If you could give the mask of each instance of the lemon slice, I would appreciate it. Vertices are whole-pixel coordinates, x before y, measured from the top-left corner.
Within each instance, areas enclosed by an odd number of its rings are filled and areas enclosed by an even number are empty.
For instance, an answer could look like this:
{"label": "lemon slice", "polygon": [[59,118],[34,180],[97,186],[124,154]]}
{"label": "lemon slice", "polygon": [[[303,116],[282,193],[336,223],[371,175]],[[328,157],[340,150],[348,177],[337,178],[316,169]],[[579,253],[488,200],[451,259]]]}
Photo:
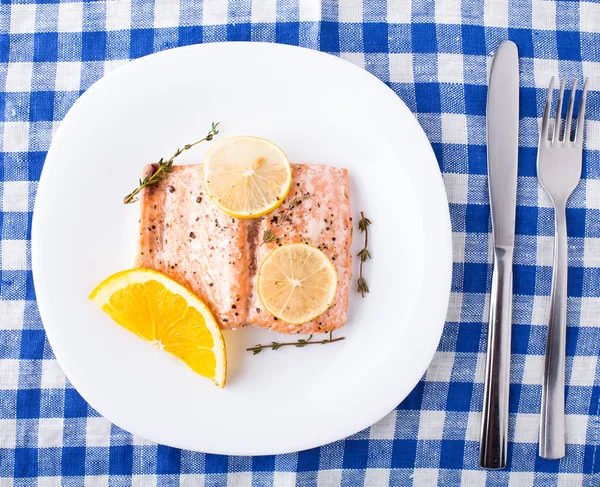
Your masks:
{"label": "lemon slice", "polygon": [[253,218],[262,216],[272,211],[280,205],[288,194],[291,184],[291,168],[288,158],[282,150],[268,140],[247,136],[238,136],[225,139],[212,146],[206,155],[203,167],[206,191],[220,209],[231,216],[239,218]]}
{"label": "lemon slice", "polygon": [[194,295],[184,287],[163,274],[153,270],[140,268],[119,272],[105,279],[89,296],[91,300],[123,327],[182,360],[195,372],[210,379],[219,387],[224,387],[226,379],[226,357],[224,341],[220,330],[209,309]]}
{"label": "lemon slice", "polygon": [[298,243],[281,246],[277,248],[266,257],[260,267],[258,275],[258,294],[266,310],[274,316],[289,323],[298,324],[309,322],[327,310],[333,302],[337,286],[337,273],[332,263],[324,253],[318,249],[308,245]]}

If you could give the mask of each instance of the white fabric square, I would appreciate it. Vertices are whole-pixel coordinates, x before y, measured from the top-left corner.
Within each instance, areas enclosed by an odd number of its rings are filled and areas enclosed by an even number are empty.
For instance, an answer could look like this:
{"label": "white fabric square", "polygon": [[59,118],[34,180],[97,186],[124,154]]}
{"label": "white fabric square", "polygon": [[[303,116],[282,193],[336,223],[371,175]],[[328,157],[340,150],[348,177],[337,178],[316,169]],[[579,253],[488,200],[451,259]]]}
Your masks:
{"label": "white fabric square", "polygon": [[230,472],[227,476],[227,487],[252,487],[252,472]]}
{"label": "white fabric square", "polygon": [[[581,310],[579,326],[587,326],[596,327],[600,326],[600,298],[596,297],[593,298],[589,297],[583,297],[581,300]],[[600,239],[593,239],[595,245],[597,246],[595,250],[596,252],[600,252]],[[587,247],[587,239],[586,242],[586,255],[588,250]]]}
{"label": "white fabric square", "polygon": [[[109,483],[109,475],[103,475],[93,476],[87,475],[89,476],[85,476],[84,487],[108,487]],[[152,486],[147,486],[150,487]]]}
{"label": "white fabric square", "polygon": [[482,486],[486,485],[486,472],[481,470],[463,470],[461,476],[461,486],[469,487],[474,486]]}
{"label": "white fabric square", "polygon": [[426,487],[437,486],[438,478],[438,469],[434,468],[415,468],[413,476],[413,487]]}
{"label": "white fabric square", "polygon": [[508,487],[528,487],[533,486],[534,478],[534,472],[513,472],[515,471],[509,473],[509,482]]}
{"label": "white fabric square", "polygon": [[276,22],[277,18],[277,0],[262,0],[259,2],[252,2],[252,10],[251,12],[252,22],[259,23],[272,23]]}
{"label": "white fabric square", "polygon": [[598,29],[600,25],[600,4],[598,3],[586,1],[579,2],[579,12],[580,30],[583,32],[587,32],[598,33]]}
{"label": "white fabric square", "polygon": [[443,435],[446,411],[428,411],[422,410],[420,414],[418,438],[421,440],[441,440]]}
{"label": "white fabric square", "polygon": [[180,487],[203,487],[205,478],[204,475],[198,474],[181,474],[179,478]]}
{"label": "white fabric square", "polygon": [[429,381],[450,382],[455,353],[451,352],[441,352],[437,351],[426,373],[426,380]]}
{"label": "white fabric square", "polygon": [[557,487],[580,487],[584,485],[584,478],[582,474],[566,473],[558,473],[558,482]]}
{"label": "white fabric square", "polygon": [[[581,63],[583,75],[584,78],[588,78],[591,80],[595,80],[600,79],[600,62],[584,61]],[[581,83],[579,86],[582,87]]]}
{"label": "white fabric square", "polygon": [[363,22],[363,0],[339,0],[338,4],[339,18],[339,22],[346,22],[350,23],[355,22]]}
{"label": "white fabric square", "polygon": [[477,358],[477,362],[474,380],[474,383],[484,383],[485,378],[486,360],[486,353],[478,353]]}
{"label": "white fabric square", "polygon": [[412,54],[406,53],[389,53],[389,62],[390,82],[397,83],[413,83],[414,79],[413,64],[413,58]]}
{"label": "white fabric square", "polygon": [[10,23],[10,33],[15,34],[34,33],[35,31],[36,4],[11,4],[10,11],[11,18]]}
{"label": "white fabric square", "polygon": [[86,427],[86,447],[103,447],[110,446],[110,437],[111,423],[107,419],[100,417],[88,417]]}
{"label": "white fabric square", "polygon": [[22,328],[24,316],[25,301],[21,300],[0,300],[0,330],[18,330]]}
{"label": "white fabric square", "polygon": [[533,0],[532,5],[532,27],[536,30],[556,30],[556,2],[545,0]]}
{"label": "white fabric square", "polygon": [[600,209],[600,180],[596,179],[589,179],[585,181],[586,189],[586,207],[589,208]]}
{"label": "white fabric square", "polygon": [[393,440],[394,438],[397,415],[397,411],[395,409],[379,421],[373,425],[370,430],[370,439],[385,440]]}
{"label": "white fabric square", "polygon": [[544,326],[548,325],[550,305],[550,296],[535,296],[534,298],[531,322],[532,325]]}
{"label": "white fabric square", "polygon": [[299,0],[299,18],[301,22],[312,21],[321,21],[321,2],[317,2],[313,0]]}
{"label": "white fabric square", "polygon": [[330,470],[319,470],[317,480],[317,485],[320,487],[338,487],[341,485],[342,471],[339,469],[332,469]]}
{"label": "white fabric square", "polygon": [[157,475],[135,475],[130,479],[132,480],[131,487],[148,487],[157,485]]}
{"label": "white fabric square", "polygon": [[15,390],[18,388],[19,368],[19,361],[16,359],[4,359],[0,361],[0,382],[2,389],[7,390]]}
{"label": "white fabric square", "polygon": [[296,472],[281,472],[275,471],[273,478],[273,487],[296,487]]}
{"label": "white fabric square", "polygon": [[390,470],[382,468],[368,468],[365,472],[365,477],[364,486],[371,486],[373,487],[386,486],[390,485]]}
{"label": "white fabric square", "polygon": [[59,476],[54,476],[50,477],[47,476],[43,477],[39,477],[37,480],[37,487],[62,487],[61,484],[61,477]]}
{"label": "white fabric square", "polygon": [[114,1],[110,2],[106,2],[106,31],[127,30],[131,28],[131,3],[123,1]]}
{"label": "white fabric square", "polygon": [[[59,3],[58,28],[58,32],[81,32],[83,23],[83,4],[80,2],[71,2],[67,3]],[[126,3],[124,2],[107,2],[107,10],[109,9],[108,5],[115,3]]]}
{"label": "white fabric square", "polygon": [[522,383],[525,384],[537,385],[541,385],[543,379],[544,361],[544,355],[527,355],[525,359],[524,371],[523,376]]}
{"label": "white fabric square", "polygon": [[81,62],[58,62],[57,65],[55,87],[56,91],[79,91],[80,87],[81,69]]}
{"label": "white fabric square", "polygon": [[462,114],[441,113],[442,129],[442,140],[444,143],[461,144],[467,144],[467,127],[466,116]]}
{"label": "white fabric square", "polygon": [[[8,181],[3,184],[1,188],[2,196],[2,204],[1,209],[5,212],[27,212],[29,209],[29,181]],[[15,128],[15,132],[19,130],[19,128]]]}
{"label": "white fabric square", "polygon": [[[567,414],[565,417],[565,435],[566,443],[572,444],[585,445],[586,443],[586,439],[589,415],[581,415]],[[592,420],[596,422],[596,419]]]}
{"label": "white fabric square", "polygon": [[65,376],[57,360],[53,359],[43,360],[42,364],[41,381],[40,387],[43,389],[62,389],[65,385]]}
{"label": "white fabric square", "polygon": [[29,122],[5,122],[4,127],[3,150],[6,152],[27,152],[29,149]]}
{"label": "white fabric square", "polygon": [[464,75],[463,56],[460,54],[438,53],[438,76],[439,82],[454,83],[462,84],[464,80]]}
{"label": "white fabric square", "polygon": [[475,441],[479,442],[480,440],[482,413],[480,412],[469,412],[468,421],[465,439],[467,441]]}
{"label": "white fabric square", "polygon": [[126,59],[119,59],[117,60],[113,60],[105,61],[104,64],[104,75],[106,75],[111,72],[128,63],[130,61]]}
{"label": "white fabric square", "polygon": [[588,117],[585,122],[585,132],[586,136],[584,142],[584,148],[588,150],[600,150],[600,136],[590,136],[591,133],[595,135],[600,133],[600,121],[596,120],[590,120]]}
{"label": "white fabric square", "polygon": [[[0,448],[5,448],[14,449],[16,445],[16,419],[0,419],[0,430],[3,434],[0,434]],[[0,362],[0,368],[1,366],[1,360]]]}
{"label": "white fabric square", "polygon": [[1,269],[6,270],[27,270],[27,240],[1,240],[0,243]]}
{"label": "white fabric square", "polygon": [[217,25],[226,24],[228,19],[228,2],[224,1],[219,1],[217,2],[206,2],[203,7],[203,17],[202,22],[204,26]]}
{"label": "white fabric square", "polygon": [[132,441],[133,445],[146,446],[157,445],[157,443],[137,435],[133,435],[133,439]]}
{"label": "white fabric square", "polygon": [[462,24],[462,17],[461,0],[436,0],[435,5],[435,19],[436,23],[447,24]]}
{"label": "white fabric square", "polygon": [[29,92],[31,87],[33,63],[29,62],[17,62],[15,63],[8,63],[7,70],[5,90],[8,92]]}
{"label": "white fabric square", "polygon": [[534,65],[535,87],[548,89],[551,77],[554,76],[555,80],[555,88],[558,77],[558,61],[554,59],[546,59],[534,58]]}
{"label": "white fabric square", "polygon": [[340,57],[345,60],[350,62],[363,69],[365,68],[365,58],[364,53],[345,52],[341,52]]}
{"label": "white fabric square", "polygon": [[[461,317],[462,303],[462,293],[452,292],[450,295],[448,309],[446,319],[447,323],[448,322],[456,323],[460,321]],[[455,241],[462,241],[464,246],[464,238],[460,239],[460,237],[455,238],[453,233],[453,246]],[[456,250],[454,255],[457,255]]]}
{"label": "white fabric square", "polygon": [[63,440],[64,418],[39,418],[38,435],[38,448],[63,447]]}
{"label": "white fabric square", "polygon": [[484,25],[487,27],[493,27],[508,28],[508,2],[501,0],[485,0],[484,5]]}
{"label": "white fabric square", "polygon": [[172,0],[168,1],[154,2],[154,27],[158,28],[179,27],[179,21],[180,5],[179,0]]}
{"label": "white fabric square", "polygon": [[592,387],[594,384],[597,360],[597,356],[574,356],[573,359],[571,376],[570,381],[570,385],[575,386],[579,386]]}
{"label": "white fabric square", "polygon": [[[469,174],[445,173],[443,175],[444,182],[449,203],[460,204],[468,204],[468,195],[469,187],[468,183],[469,179]],[[464,251],[463,253],[463,259],[464,257]]]}
{"label": "white fabric square", "polygon": [[537,443],[539,434],[539,423],[540,419],[538,414],[529,414],[521,413],[516,415],[515,423],[514,442],[525,443]]}
{"label": "white fabric square", "polygon": [[553,254],[554,236],[537,236],[536,261],[536,266],[553,266]]}

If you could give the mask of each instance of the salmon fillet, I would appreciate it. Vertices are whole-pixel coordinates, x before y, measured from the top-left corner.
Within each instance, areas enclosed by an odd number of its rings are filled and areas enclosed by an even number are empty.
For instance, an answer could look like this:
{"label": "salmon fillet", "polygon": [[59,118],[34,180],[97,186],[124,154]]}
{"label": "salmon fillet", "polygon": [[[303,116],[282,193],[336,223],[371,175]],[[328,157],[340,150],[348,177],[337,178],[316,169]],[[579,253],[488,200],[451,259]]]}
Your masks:
{"label": "salmon fillet", "polygon": [[[222,329],[233,329],[251,324],[283,333],[319,333],[333,330],[345,325],[352,268],[350,249],[352,233],[349,193],[349,183],[347,170],[322,165],[292,164],[292,188],[284,203],[272,213],[256,219],[239,219],[226,216],[205,193],[201,165],[173,166],[172,171],[160,182],[143,190],[140,195],[141,213],[136,266],[150,268],[162,272],[192,290],[211,310]],[[330,308],[314,321],[300,325],[289,324],[272,316],[264,310],[256,291],[257,268],[270,251],[281,244],[303,242],[321,249],[333,262],[338,273],[338,285],[335,299]],[[269,228],[276,240],[266,243],[262,242],[264,233]],[[155,170],[155,165],[145,167],[143,177]]]}

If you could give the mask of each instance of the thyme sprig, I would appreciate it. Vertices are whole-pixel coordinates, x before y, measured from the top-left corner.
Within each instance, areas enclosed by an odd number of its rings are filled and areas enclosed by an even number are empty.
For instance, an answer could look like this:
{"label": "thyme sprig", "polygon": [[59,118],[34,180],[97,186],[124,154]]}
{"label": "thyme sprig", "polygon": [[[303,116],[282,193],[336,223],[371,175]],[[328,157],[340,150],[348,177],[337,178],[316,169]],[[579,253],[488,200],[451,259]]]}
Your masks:
{"label": "thyme sprig", "polygon": [[310,198],[310,193],[306,192],[302,196],[298,197],[294,197],[287,208],[283,211],[279,217],[279,222],[287,221],[291,223],[292,219],[290,214],[293,209],[304,201]]}
{"label": "thyme sprig", "polygon": [[204,141],[211,141],[219,132],[218,127],[219,123],[212,122],[211,129],[205,137],[197,141],[178,149],[171,157],[171,158],[165,161],[161,158],[155,171],[151,174],[142,179],[139,180],[139,187],[129,194],[124,199],[124,204],[129,204],[138,201],[137,196],[142,189],[157,183],[165,178],[168,173],[170,172],[175,158],[185,151]]}
{"label": "thyme sprig", "polygon": [[319,344],[323,345],[340,341],[345,339],[345,337],[341,337],[333,338],[332,331],[329,332],[329,337],[326,339],[318,341],[312,341],[313,335],[312,333],[307,339],[300,339],[294,342],[271,342],[271,344],[264,344],[266,345],[258,344],[253,347],[248,348],[245,350],[253,352],[253,355],[256,355],[265,349],[271,349],[275,351],[285,346],[293,346],[298,348],[302,348],[308,345],[314,345]]}
{"label": "thyme sprig", "polygon": [[262,244],[260,245],[264,244],[269,243],[277,239],[277,236],[272,233],[272,228],[268,228],[264,230],[262,240]]}
{"label": "thyme sprig", "polygon": [[368,227],[372,224],[370,220],[364,216],[364,212],[361,211],[361,218],[358,225],[360,232],[365,234],[365,241],[363,249],[359,251],[357,255],[360,259],[359,277],[357,280],[357,290],[362,296],[364,299],[365,293],[369,293],[369,288],[367,284],[366,280],[363,275],[363,264],[367,260],[372,258],[370,252],[368,248],[369,238]]}

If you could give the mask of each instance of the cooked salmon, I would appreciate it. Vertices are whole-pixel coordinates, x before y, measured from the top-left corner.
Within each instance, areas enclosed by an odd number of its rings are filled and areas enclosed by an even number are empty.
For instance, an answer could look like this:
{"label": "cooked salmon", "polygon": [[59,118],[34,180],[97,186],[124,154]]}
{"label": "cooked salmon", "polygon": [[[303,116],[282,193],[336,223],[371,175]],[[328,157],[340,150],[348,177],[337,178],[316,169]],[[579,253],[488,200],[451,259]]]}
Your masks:
{"label": "cooked salmon", "polygon": [[[136,266],[159,270],[192,290],[209,306],[222,329],[233,329],[251,324],[284,333],[317,333],[330,331],[345,325],[352,268],[350,249],[352,234],[348,170],[328,166],[307,164],[293,164],[292,188],[284,203],[272,213],[257,219],[236,219],[224,214],[208,197],[204,191],[202,165],[173,166],[172,171],[160,182],[143,190],[140,195],[141,213]],[[338,273],[338,285],[335,299],[330,308],[314,321],[300,325],[289,324],[275,318],[265,311],[255,290],[258,266],[276,246],[294,242],[303,242],[321,249],[333,262]],[[270,230],[273,240],[264,243],[265,230]],[[153,164],[144,169],[144,177],[156,169]]]}

